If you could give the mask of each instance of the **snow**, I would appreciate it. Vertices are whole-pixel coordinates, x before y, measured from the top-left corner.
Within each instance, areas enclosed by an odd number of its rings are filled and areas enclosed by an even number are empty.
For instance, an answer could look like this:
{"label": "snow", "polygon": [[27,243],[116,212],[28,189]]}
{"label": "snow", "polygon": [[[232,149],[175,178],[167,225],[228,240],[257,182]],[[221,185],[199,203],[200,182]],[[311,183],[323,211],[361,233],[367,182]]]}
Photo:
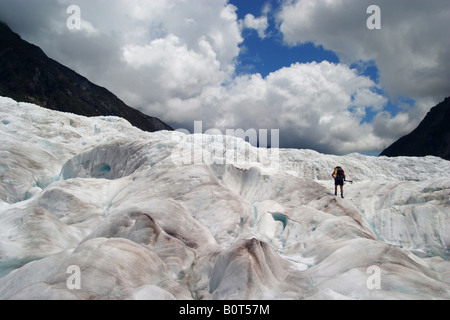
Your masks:
{"label": "snow", "polygon": [[[148,133],[136,129],[123,119],[112,117],[89,118],[45,109],[0,96],[0,299],[346,299],[450,299],[450,205],[450,162],[434,157],[377,158],[354,154],[343,156],[324,155],[310,150],[270,150],[254,148],[241,139],[229,136],[193,135],[167,131]],[[335,196],[331,172],[336,165],[342,166],[353,183],[345,185],[345,200]],[[368,284],[374,277],[381,285],[374,289]],[[79,281],[79,288],[69,286],[69,280]],[[80,274],[68,272],[74,265]]]}

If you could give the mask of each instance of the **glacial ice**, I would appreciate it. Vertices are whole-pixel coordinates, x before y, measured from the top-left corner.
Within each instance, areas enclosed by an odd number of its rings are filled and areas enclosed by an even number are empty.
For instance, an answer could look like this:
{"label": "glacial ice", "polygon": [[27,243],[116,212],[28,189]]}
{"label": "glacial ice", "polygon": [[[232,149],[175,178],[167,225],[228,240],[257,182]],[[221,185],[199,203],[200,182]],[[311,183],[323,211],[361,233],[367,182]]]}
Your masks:
{"label": "glacial ice", "polygon": [[[344,156],[324,155],[311,150],[264,150],[253,147],[241,139],[229,136],[191,135],[168,131],[148,133],[136,129],[123,119],[103,117],[89,118],[48,110],[0,96],[0,299],[398,299],[450,299],[450,162],[434,157],[377,158],[354,154]],[[336,165],[342,165],[353,184],[345,184],[345,200],[335,196],[330,174]],[[71,265],[80,269],[80,289],[68,285]],[[379,289],[369,286],[374,265],[379,271]]]}

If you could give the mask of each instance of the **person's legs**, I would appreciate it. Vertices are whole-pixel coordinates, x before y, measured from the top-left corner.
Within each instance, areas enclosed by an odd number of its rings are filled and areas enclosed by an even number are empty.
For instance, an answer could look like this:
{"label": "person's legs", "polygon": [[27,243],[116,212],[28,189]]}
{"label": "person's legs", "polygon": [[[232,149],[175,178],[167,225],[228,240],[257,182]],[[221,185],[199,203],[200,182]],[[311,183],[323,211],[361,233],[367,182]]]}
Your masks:
{"label": "person's legs", "polygon": [[344,182],[342,181],[335,180],[335,196],[337,196],[337,190],[338,186],[340,186],[341,196],[343,198],[344,198],[343,193],[343,186]]}

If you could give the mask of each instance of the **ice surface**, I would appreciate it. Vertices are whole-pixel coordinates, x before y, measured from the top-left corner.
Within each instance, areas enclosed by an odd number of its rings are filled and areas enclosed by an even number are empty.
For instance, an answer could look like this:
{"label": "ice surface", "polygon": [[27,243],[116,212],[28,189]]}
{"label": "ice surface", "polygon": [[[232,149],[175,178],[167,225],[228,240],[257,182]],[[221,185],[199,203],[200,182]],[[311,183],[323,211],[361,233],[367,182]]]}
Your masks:
{"label": "ice surface", "polygon": [[[122,119],[105,117],[89,118],[47,110],[0,96],[0,278],[0,299],[377,299],[450,299],[450,227],[450,162],[435,157],[413,158],[376,158],[354,154],[343,156],[324,155],[310,150],[260,150],[235,137],[188,135],[177,132],[143,133]],[[345,185],[345,200],[335,196],[331,172],[336,165],[341,165],[354,183]],[[69,284],[78,275],[79,289]],[[70,272],[74,266],[80,271],[77,275]]]}

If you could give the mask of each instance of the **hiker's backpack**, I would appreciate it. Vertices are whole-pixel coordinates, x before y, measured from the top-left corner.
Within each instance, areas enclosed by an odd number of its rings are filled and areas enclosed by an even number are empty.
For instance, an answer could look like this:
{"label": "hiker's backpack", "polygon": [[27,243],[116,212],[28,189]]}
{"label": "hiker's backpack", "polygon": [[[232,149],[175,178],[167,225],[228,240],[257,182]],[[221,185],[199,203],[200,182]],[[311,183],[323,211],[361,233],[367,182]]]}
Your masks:
{"label": "hiker's backpack", "polygon": [[343,180],[345,179],[345,175],[344,171],[341,167],[337,167],[336,169],[336,173],[335,178],[337,180]]}

